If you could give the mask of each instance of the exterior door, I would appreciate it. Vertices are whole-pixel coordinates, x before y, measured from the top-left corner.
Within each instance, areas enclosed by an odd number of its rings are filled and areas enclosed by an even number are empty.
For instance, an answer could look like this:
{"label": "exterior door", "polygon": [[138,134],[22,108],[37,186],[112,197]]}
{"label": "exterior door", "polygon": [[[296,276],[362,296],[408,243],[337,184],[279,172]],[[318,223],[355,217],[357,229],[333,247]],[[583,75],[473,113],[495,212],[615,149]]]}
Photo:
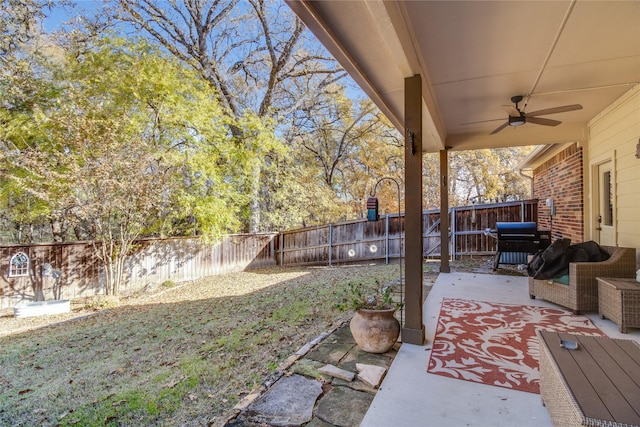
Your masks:
{"label": "exterior door", "polygon": [[601,245],[616,246],[615,237],[615,188],[614,177],[612,167],[612,162],[609,161],[598,166],[598,211],[595,220],[597,221],[596,228],[596,237]]}

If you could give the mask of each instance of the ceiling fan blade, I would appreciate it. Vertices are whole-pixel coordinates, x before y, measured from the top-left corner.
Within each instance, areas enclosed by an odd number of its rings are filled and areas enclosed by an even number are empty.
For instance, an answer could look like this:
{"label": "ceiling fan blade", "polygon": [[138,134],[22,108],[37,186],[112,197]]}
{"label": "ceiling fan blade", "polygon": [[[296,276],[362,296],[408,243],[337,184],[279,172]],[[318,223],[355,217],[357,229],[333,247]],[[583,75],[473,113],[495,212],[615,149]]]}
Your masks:
{"label": "ceiling fan blade", "polygon": [[565,112],[570,111],[579,110],[583,108],[580,104],[572,104],[574,105],[569,105],[557,107],[550,108],[536,111],[529,113],[525,113],[527,118],[537,116]]}
{"label": "ceiling fan blade", "polygon": [[496,119],[491,119],[478,121],[463,123],[459,124],[462,125],[467,125],[483,123],[491,122],[496,121],[500,121],[505,119],[503,118],[498,118]]}
{"label": "ceiling fan blade", "polygon": [[519,111],[512,105],[502,105],[502,106],[509,116],[514,117],[519,117],[520,115],[520,111]]}
{"label": "ceiling fan blade", "polygon": [[508,121],[507,121],[490,133],[490,135],[496,134],[497,133],[509,125]]}
{"label": "ceiling fan blade", "polygon": [[528,117],[527,115],[526,120],[527,123],[532,123],[540,125],[551,126],[556,126],[560,124],[561,122],[559,121],[545,118],[535,117]]}

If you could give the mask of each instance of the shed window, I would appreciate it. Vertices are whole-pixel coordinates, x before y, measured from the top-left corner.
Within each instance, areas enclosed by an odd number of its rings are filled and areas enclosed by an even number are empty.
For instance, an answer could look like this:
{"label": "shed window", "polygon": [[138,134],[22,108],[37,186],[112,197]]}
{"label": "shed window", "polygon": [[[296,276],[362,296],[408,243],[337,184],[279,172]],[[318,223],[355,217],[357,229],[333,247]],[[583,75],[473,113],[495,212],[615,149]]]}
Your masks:
{"label": "shed window", "polygon": [[9,277],[27,276],[29,269],[29,259],[27,255],[23,252],[19,252],[11,257],[10,264],[9,273]]}

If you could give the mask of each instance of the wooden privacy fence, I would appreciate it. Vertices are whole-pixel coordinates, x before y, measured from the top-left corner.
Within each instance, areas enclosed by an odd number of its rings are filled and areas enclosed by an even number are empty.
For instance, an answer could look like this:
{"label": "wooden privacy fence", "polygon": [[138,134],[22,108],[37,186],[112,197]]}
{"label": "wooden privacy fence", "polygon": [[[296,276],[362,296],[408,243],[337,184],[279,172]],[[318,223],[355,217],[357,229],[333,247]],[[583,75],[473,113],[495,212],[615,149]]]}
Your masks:
{"label": "wooden privacy fence", "polygon": [[[383,216],[377,221],[358,220],[282,232],[277,236],[276,253],[278,265],[290,265],[333,264],[371,260],[388,260],[404,255],[403,233],[404,229],[404,215],[400,213]],[[449,212],[450,220],[450,254],[454,257],[462,255],[494,255],[496,248],[496,240],[485,231],[489,229],[495,229],[496,222],[511,222],[530,221],[537,222],[537,199],[530,200],[452,208]],[[440,210],[423,211],[423,256],[436,258],[440,256]]]}
{"label": "wooden privacy fence", "polygon": [[[278,265],[290,266],[303,265],[334,265],[342,263],[375,260],[389,261],[404,254],[403,244],[404,214],[383,216],[379,221],[358,220],[277,233],[229,235],[219,242],[208,243],[198,238],[147,239],[136,242],[134,252],[126,259],[124,284],[120,291],[125,294],[152,288],[165,281],[181,282],[226,273]],[[22,301],[45,299],[70,299],[104,294],[105,273],[94,256],[90,242],[0,246],[0,308],[10,307]],[[494,255],[497,241],[486,233],[485,229],[494,229],[497,221],[537,221],[537,199],[505,203],[451,208],[450,213],[450,254],[455,257],[462,255]],[[435,210],[423,212],[423,233],[424,257],[440,257],[440,212]],[[20,275],[9,275],[11,259],[18,253],[23,253],[29,261],[28,268]],[[47,265],[51,266],[48,274],[44,274]]]}
{"label": "wooden privacy fence", "polygon": [[[270,234],[236,235],[227,236],[220,242],[208,243],[196,238],[147,239],[136,242],[134,252],[126,259],[124,285],[120,291],[125,294],[154,287],[168,280],[180,282],[226,273],[276,265],[273,245],[275,232]],[[95,257],[90,242],[44,244],[0,246],[0,308],[7,308],[23,301],[79,298],[104,294],[104,271]],[[10,261],[18,253],[26,254],[29,264],[26,274],[10,278]],[[48,263],[57,274],[55,279],[52,274],[43,274]]]}

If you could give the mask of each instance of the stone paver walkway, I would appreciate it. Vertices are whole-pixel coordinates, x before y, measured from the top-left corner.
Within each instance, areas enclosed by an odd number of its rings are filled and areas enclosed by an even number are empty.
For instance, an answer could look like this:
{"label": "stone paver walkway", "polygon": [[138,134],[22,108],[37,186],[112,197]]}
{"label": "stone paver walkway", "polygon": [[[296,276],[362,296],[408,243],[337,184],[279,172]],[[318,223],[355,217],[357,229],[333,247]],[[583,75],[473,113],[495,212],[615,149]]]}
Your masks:
{"label": "stone paver walkway", "polygon": [[[349,329],[348,322],[329,334],[323,334],[291,356],[265,381],[261,387],[237,405],[234,412],[223,425],[229,427],[303,426],[310,427],[350,427],[359,425],[369,407],[386,371],[396,355],[399,343],[391,350],[384,354],[375,354],[367,353],[357,347]],[[357,375],[362,375],[363,382]],[[320,370],[327,373],[321,375]]]}

